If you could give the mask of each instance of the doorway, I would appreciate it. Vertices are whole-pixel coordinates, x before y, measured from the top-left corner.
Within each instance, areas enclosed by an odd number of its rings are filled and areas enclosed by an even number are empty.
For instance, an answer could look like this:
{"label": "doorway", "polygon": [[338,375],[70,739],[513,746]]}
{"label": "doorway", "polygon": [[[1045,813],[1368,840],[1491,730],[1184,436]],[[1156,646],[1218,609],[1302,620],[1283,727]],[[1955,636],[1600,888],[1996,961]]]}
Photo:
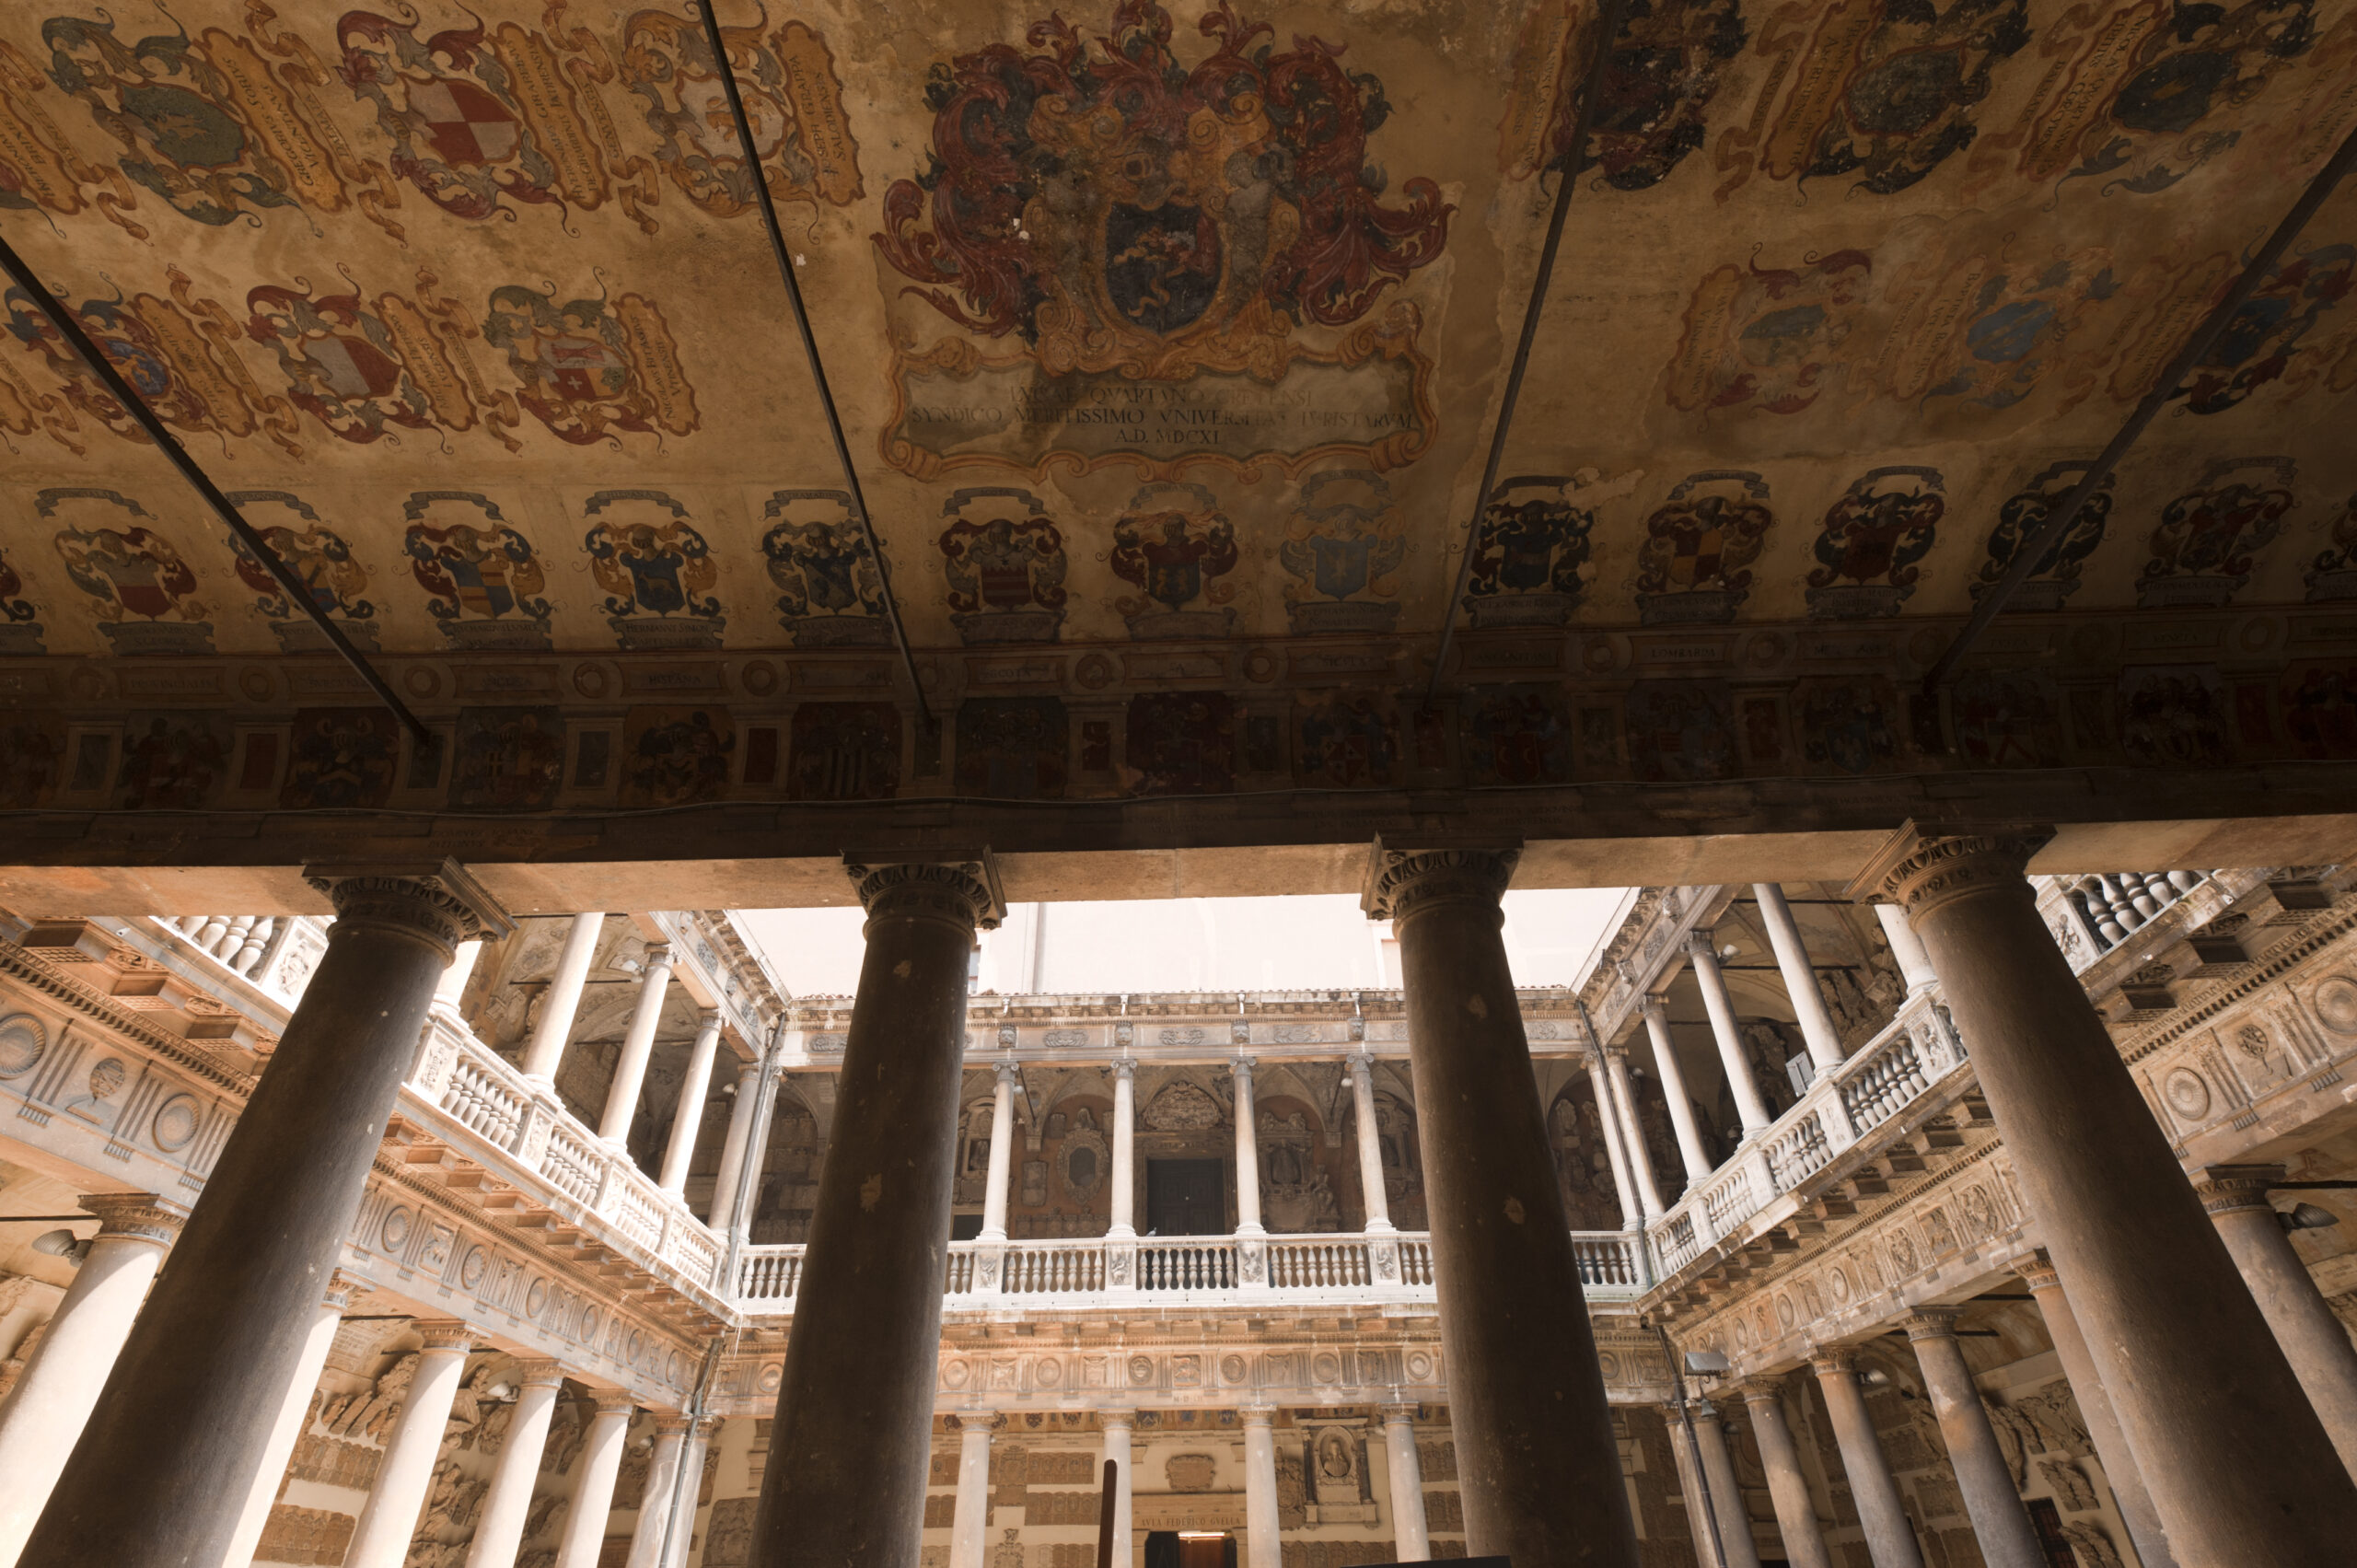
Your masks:
{"label": "doorway", "polygon": [[1150,1159],[1147,1163],[1147,1217],[1149,1233],[1163,1237],[1225,1234],[1228,1229],[1225,1198],[1225,1161],[1214,1159]]}
{"label": "doorway", "polygon": [[1145,1568],[1237,1568],[1237,1543],[1233,1534],[1158,1530],[1147,1533],[1144,1553]]}

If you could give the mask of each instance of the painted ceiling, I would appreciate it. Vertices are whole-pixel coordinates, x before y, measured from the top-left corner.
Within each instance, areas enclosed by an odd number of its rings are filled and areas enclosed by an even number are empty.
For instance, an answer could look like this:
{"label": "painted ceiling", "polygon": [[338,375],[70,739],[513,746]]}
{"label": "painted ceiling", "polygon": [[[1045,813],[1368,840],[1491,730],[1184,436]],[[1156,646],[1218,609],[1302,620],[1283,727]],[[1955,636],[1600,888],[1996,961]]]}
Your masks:
{"label": "painted ceiling", "polygon": [[[1185,3],[728,4],[728,40],[910,635],[923,648],[1437,632],[1566,145],[1585,6],[1400,1],[1242,9]],[[884,647],[883,578],[859,538],[699,24],[686,10],[505,1],[376,10],[227,0],[77,7],[42,0],[0,20],[0,225],[359,644],[389,653]],[[2343,1],[1634,0],[1620,35],[1500,485],[1484,515],[1466,600],[1471,626],[1693,626],[1964,612],[2357,119],[2357,6]],[[2285,605],[2357,596],[2355,192],[2330,202],[2019,601],[2026,610]],[[18,294],[0,342],[0,653],[196,655],[312,648],[317,634],[167,469]]]}

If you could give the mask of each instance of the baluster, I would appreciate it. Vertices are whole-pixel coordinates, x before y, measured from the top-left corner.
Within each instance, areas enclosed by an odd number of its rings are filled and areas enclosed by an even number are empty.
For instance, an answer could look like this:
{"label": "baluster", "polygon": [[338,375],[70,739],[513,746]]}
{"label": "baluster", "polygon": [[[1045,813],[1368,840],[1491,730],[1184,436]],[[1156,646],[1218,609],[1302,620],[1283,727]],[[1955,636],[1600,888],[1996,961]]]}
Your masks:
{"label": "baluster", "polygon": [[2189,891],[2202,880],[2202,873],[2193,870],[2173,870],[2166,874],[2167,880],[2180,895]]}
{"label": "baluster", "polygon": [[273,917],[264,916],[256,918],[245,935],[245,939],[229,962],[229,967],[241,976],[250,976],[265,949],[268,939],[276,923]]}
{"label": "baluster", "polygon": [[215,946],[226,933],[228,927],[227,917],[213,915],[203,917],[190,940],[200,950],[211,956]]}

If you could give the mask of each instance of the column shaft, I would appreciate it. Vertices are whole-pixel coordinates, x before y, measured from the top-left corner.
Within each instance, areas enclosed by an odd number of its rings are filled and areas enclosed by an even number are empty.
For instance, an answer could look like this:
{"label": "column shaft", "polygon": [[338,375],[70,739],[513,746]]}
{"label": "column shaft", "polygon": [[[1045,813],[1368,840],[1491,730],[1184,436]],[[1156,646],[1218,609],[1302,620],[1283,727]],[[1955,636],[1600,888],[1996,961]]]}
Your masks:
{"label": "column shaft", "polygon": [[1709,1504],[1717,1525],[1718,1543],[1727,1568],[1759,1568],[1759,1561],[1720,1414],[1708,1400],[1690,1401],[1695,1434],[1701,1453]]}
{"label": "column shaft", "polygon": [[2304,1563],[2339,1561],[2357,1536],[2357,1489],[2114,1045],[2040,916],[2022,871],[2037,838],[2001,830],[1932,838],[1910,829],[1877,856],[1853,887],[1906,906],[1933,963],[2030,1213],[2036,1215],[2175,1551],[2187,1563]]}
{"label": "column shaft", "polygon": [[954,1501],[949,1568],[984,1568],[992,1510],[988,1474],[992,1418],[987,1415],[972,1415],[961,1419],[959,1460]]}
{"label": "column shaft", "polygon": [[1772,1384],[1753,1384],[1742,1388],[1765,1470],[1785,1557],[1793,1568],[1832,1568],[1801,1456],[1790,1429],[1779,1388]]}
{"label": "column shaft", "polygon": [[1103,1459],[1114,1463],[1116,1469],[1114,1515],[1111,1532],[1111,1568],[1132,1568],[1133,1546],[1132,1419],[1129,1411],[1109,1411],[1099,1414],[1103,1438]]}
{"label": "column shaft", "polygon": [[1929,955],[1903,909],[1892,903],[1877,903],[1873,907],[1910,993],[1933,984],[1937,978]]}
{"label": "column shaft", "polygon": [[2293,1246],[2268,1196],[2270,1186],[2285,1179],[2282,1167],[2210,1167],[2197,1189],[2237,1268],[2346,1466],[2357,1470],[2357,1350]]}
{"label": "column shaft", "polygon": [[995,1066],[991,1139],[989,1146],[983,1218],[979,1238],[985,1240],[1005,1240],[1015,1132],[1014,1125],[1014,1096],[1018,1070],[1011,1063],[1001,1063]]}
{"label": "column shaft", "polygon": [[1363,1051],[1350,1058],[1354,1112],[1357,1124],[1357,1149],[1364,1212],[1364,1229],[1369,1233],[1391,1233],[1395,1228],[1388,1215],[1382,1157],[1381,1141],[1373,1086],[1374,1057]]}
{"label": "column shaft", "polygon": [[662,1568],[673,1516],[674,1491],[681,1481],[683,1454],[689,1423],[685,1416],[659,1415],[644,1488],[625,1561],[625,1568]]}
{"label": "column shaft", "polygon": [[1414,1438],[1414,1407],[1385,1407],[1383,1416],[1387,1477],[1391,1496],[1393,1531],[1397,1558],[1401,1562],[1428,1561],[1431,1553],[1420,1458]]}
{"label": "column shaft", "polygon": [[1390,917],[1399,946],[1416,1101],[1422,1114],[1433,1254],[1469,1555],[1508,1555],[1521,1568],[1635,1568],[1638,1551],[1592,1331],[1501,929],[1500,900],[1514,856],[1466,850],[1405,854],[1377,848],[1364,905],[1376,918]]}
{"label": "column shaft", "polygon": [[343,1561],[345,1568],[402,1568],[432,1486],[435,1465],[471,1346],[471,1331],[462,1323],[425,1326],[425,1343],[380,1463],[373,1489],[358,1520]]}
{"label": "column shaft", "polygon": [[1124,1059],[1113,1063],[1113,1128],[1109,1176],[1109,1236],[1119,1237],[1134,1237],[1135,1170],[1134,1143],[1135,1128],[1135,1060]]}
{"label": "column shaft", "polygon": [[563,1372],[555,1362],[533,1362],[520,1368],[520,1384],[505,1440],[482,1503],[466,1561],[467,1568],[514,1568],[530,1508],[550,1426],[562,1388]]}
{"label": "column shaft", "polygon": [[1245,1428],[1246,1513],[1246,1568],[1282,1568],[1272,1411],[1248,1409],[1243,1413]]}
{"label": "column shaft", "polygon": [[1250,1057],[1239,1056],[1233,1061],[1236,1173],[1238,1217],[1236,1233],[1239,1236],[1259,1236],[1266,1234],[1262,1225],[1252,1074],[1254,1063]]}
{"label": "column shaft", "polygon": [[865,950],[789,1342],[751,1559],[765,1568],[904,1568],[918,1558],[927,1476],[965,1031],[967,964],[977,923],[1004,912],[986,865],[853,867],[866,911]]}
{"label": "column shaft", "polygon": [[1655,993],[1645,998],[1643,1008],[1643,1020],[1685,1171],[1684,1187],[1689,1189],[1711,1174],[1713,1165],[1705,1152],[1667,1024],[1666,1002]]}
{"label": "column shaft", "polygon": [[1629,1072],[1625,1052],[1617,1047],[1607,1047],[1604,1052],[1620,1130],[1622,1147],[1632,1171],[1639,1200],[1645,1219],[1649,1221],[1665,1214],[1666,1208],[1643,1132],[1632,1079]]}
{"label": "column shaft", "polygon": [[1598,1114],[1599,1132],[1605,1143],[1608,1166],[1614,1180],[1616,1197],[1620,1206],[1624,1232],[1642,1229],[1643,1218],[1638,1194],[1624,1148],[1616,1099],[1612,1092],[1603,1053],[1592,1049],[1585,1063]]}
{"label": "column shaft", "polygon": [[351,1297],[354,1283],[340,1272],[331,1278],[328,1291],[306,1336],[301,1359],[289,1375],[270,1436],[259,1455],[235,1532],[221,1558],[208,1568],[250,1568],[286,1471],[309,1416],[312,1400]]}
{"label": "column shaft", "polygon": [[1737,1025],[1720,960],[1706,933],[1690,933],[1688,947],[1690,964],[1708,1015],[1715,1046],[1733,1092],[1746,1141],[1767,1127],[1772,1121]]}
{"label": "column shaft", "polygon": [[1811,1059],[1819,1073],[1838,1066],[1845,1057],[1836,1027],[1826,1005],[1795,920],[1780,885],[1761,882],[1753,886],[1762,920]]}
{"label": "column shaft", "polygon": [[0,1412],[0,1565],[16,1563],[122,1350],[185,1212],[150,1194],[129,1196],[85,1195],[79,1205],[105,1221]]}
{"label": "column shaft", "polygon": [[735,1216],[733,1212],[752,1126],[762,1094],[764,1063],[759,1060],[741,1067],[711,1201],[706,1211],[708,1226],[724,1234],[733,1226]]}
{"label": "column shaft", "polygon": [[697,1516],[701,1507],[702,1478],[711,1439],[718,1424],[716,1418],[699,1418],[688,1432],[683,1446],[668,1515],[667,1543],[659,1568],[684,1568],[693,1541]]}
{"label": "column shaft", "polygon": [[668,990],[671,970],[671,951],[667,944],[653,944],[644,950],[646,966],[638,994],[636,1005],[620,1052],[599,1126],[600,1140],[618,1149],[625,1144],[634,1117]]}
{"label": "column shaft", "polygon": [[553,1081],[569,1041],[584,986],[602,932],[605,913],[591,912],[574,915],[554,972],[541,1004],[532,1036],[521,1063],[526,1074]]}
{"label": "column shaft", "polygon": [[1954,1311],[1922,1311],[1910,1318],[1907,1328],[1982,1556],[1990,1568],[2046,1568],[2047,1559],[2013,1480],[1954,1330]]}
{"label": "column shaft", "polygon": [[1682,1404],[1666,1407],[1665,1412],[1670,1445],[1693,1545],[1694,1557],[1701,1568],[1727,1568],[1724,1556],[1718,1549],[1715,1521],[1708,1506],[1707,1489],[1699,1462],[1699,1437],[1689,1434],[1688,1412]]}
{"label": "column shaft", "polygon": [[682,1193],[703,1119],[714,1063],[721,1030],[721,1018],[715,1011],[702,1017],[674,1109],[672,1124],[657,1185],[674,1195]]}
{"label": "column shaft", "polygon": [[612,1510],[612,1497],[625,1449],[633,1408],[623,1399],[601,1399],[585,1441],[580,1474],[564,1519],[554,1568],[598,1568],[605,1533]]}
{"label": "column shaft", "polygon": [[1854,1360],[1846,1354],[1818,1356],[1812,1364],[1827,1405],[1844,1467],[1875,1568],[1924,1568],[1921,1551],[1858,1384]]}
{"label": "column shaft", "polygon": [[169,1268],[158,1279],[26,1548],[25,1560],[46,1568],[153,1568],[220,1560],[233,1536],[343,1241],[351,1226],[401,1081],[413,1059],[435,984],[459,942],[506,930],[505,918],[461,869],[447,863],[412,875],[365,870],[316,878],[339,909],[319,963],[194,1204]]}
{"label": "column shaft", "polygon": [[2040,1253],[2014,1264],[2034,1296],[2076,1403],[2088,1426],[2096,1454],[2143,1568],[2178,1568],[2177,1561],[2084,1335],[2049,1262]]}

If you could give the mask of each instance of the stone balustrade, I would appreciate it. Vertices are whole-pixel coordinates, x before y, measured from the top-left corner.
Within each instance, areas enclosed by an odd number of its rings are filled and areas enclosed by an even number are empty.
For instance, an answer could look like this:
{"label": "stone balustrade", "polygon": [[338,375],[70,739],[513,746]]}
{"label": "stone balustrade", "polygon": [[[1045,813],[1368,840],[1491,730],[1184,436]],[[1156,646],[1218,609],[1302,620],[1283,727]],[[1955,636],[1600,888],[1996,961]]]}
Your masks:
{"label": "stone balustrade", "polygon": [[[1276,1305],[1424,1306],[1434,1304],[1430,1241],[1422,1233],[1325,1234],[1267,1237],[1101,1237],[950,1244],[945,1272],[945,1312],[1004,1311],[1014,1306],[1083,1310],[1116,1306],[1264,1307]],[[791,1314],[805,1250],[800,1245],[765,1245],[742,1248],[737,1258],[736,1304],[749,1317]],[[1586,1296],[1599,1304],[1633,1301],[1645,1277],[1635,1237],[1620,1233],[1574,1232],[1573,1244]]]}

